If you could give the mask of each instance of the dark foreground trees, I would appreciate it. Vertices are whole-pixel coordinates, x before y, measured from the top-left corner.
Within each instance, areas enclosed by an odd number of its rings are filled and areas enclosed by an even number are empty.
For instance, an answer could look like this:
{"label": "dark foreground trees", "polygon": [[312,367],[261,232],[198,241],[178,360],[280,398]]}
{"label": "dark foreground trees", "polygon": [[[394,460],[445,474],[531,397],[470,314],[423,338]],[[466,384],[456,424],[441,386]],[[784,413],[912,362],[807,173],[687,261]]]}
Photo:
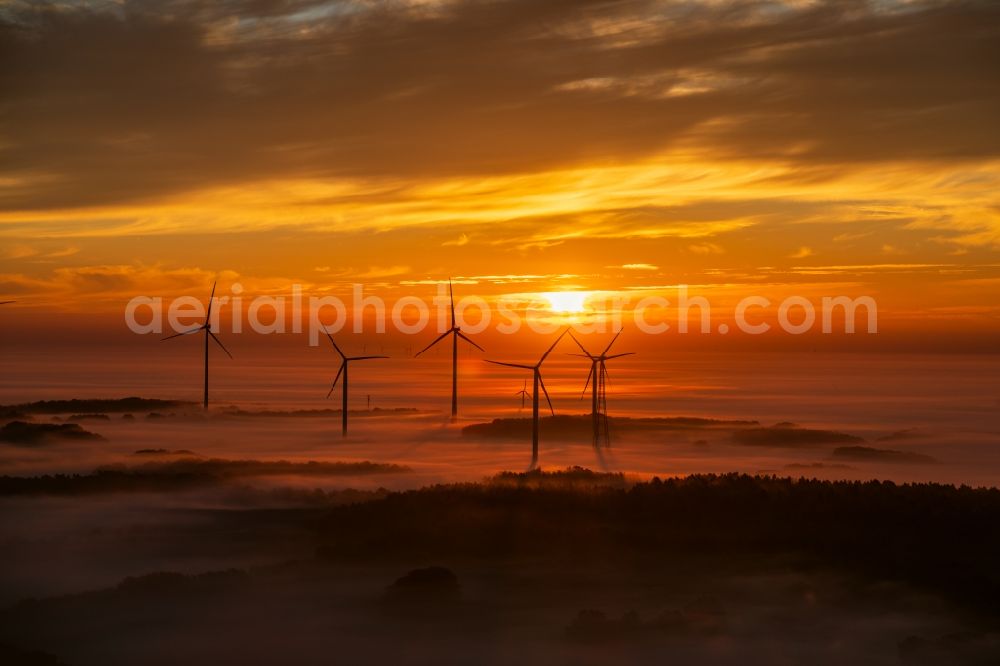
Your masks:
{"label": "dark foreground trees", "polygon": [[500,561],[547,558],[611,563],[640,560],[667,565],[680,559],[703,561],[706,566],[742,567],[793,560],[799,564],[830,566],[884,579],[907,581],[984,612],[1000,609],[1000,529],[1000,490],[927,484],[899,485],[889,482],[834,482],[739,475],[702,475],[622,486],[620,475],[607,481],[595,474],[593,484],[580,483],[587,475],[578,469],[567,474],[505,475],[492,483],[448,485],[395,494],[378,501],[337,508],[325,519],[320,536],[320,554],[333,559],[362,558],[449,561],[462,557]]}

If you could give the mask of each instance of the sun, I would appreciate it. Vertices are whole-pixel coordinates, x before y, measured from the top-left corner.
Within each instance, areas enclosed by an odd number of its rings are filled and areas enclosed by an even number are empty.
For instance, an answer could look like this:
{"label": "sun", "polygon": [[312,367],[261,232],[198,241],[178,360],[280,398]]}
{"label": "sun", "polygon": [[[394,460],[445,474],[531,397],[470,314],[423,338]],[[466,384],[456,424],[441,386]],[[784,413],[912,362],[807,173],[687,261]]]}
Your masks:
{"label": "sun", "polygon": [[586,311],[586,301],[590,294],[589,292],[582,292],[566,291],[564,292],[545,292],[541,294],[549,303],[550,308],[553,312],[564,313],[582,313]]}

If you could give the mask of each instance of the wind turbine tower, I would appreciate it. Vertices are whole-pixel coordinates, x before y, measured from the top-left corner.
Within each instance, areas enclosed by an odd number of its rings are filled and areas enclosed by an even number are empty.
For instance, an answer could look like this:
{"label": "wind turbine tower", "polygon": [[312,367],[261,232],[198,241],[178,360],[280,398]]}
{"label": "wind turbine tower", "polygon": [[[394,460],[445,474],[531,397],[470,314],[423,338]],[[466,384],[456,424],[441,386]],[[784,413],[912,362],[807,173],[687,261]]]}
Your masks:
{"label": "wind turbine tower", "polygon": [[588,358],[591,362],[591,368],[582,395],[586,395],[587,387],[591,387],[592,397],[592,410],[593,446],[596,450],[601,445],[602,435],[604,447],[610,447],[610,432],[607,411],[607,398],[606,391],[608,375],[606,365],[607,361],[634,354],[636,352],[628,352],[616,354],[609,354],[610,349],[620,335],[620,330],[600,354],[595,355],[586,350],[576,337],[570,332],[571,337],[584,354],[572,354]]}
{"label": "wind turbine tower", "polygon": [[209,339],[213,340],[232,360],[232,356],[212,330],[212,322],[211,317],[214,300],[214,294],[217,282],[213,284],[204,323],[192,329],[163,338],[160,342],[183,336],[193,334],[201,331],[205,331],[204,346],[204,382],[203,407],[207,412],[208,406],[209,362]]}
{"label": "wind turbine tower", "polygon": [[544,394],[552,415],[554,416],[554,409],[544,384],[541,374],[541,365],[568,331],[568,328],[562,332],[534,365],[519,364],[489,360],[487,362],[498,365],[528,370],[532,371],[533,382],[532,403],[532,457],[529,469],[536,469],[538,461],[539,439],[539,387]]}
{"label": "wind turbine tower", "polygon": [[334,349],[341,358],[341,365],[328,393],[327,398],[331,396],[341,378],[343,379],[342,388],[342,436],[346,437],[348,430],[348,371],[350,362],[374,359],[384,359],[388,356],[365,356],[347,357],[338,346],[328,331],[325,332],[330,341]]}
{"label": "wind turbine tower", "polygon": [[457,420],[458,412],[457,381],[458,351],[458,338],[462,339],[480,351],[486,351],[462,332],[456,321],[454,297],[452,282],[449,277],[449,288],[451,323],[451,327],[414,356],[418,357],[449,336],[452,336],[452,386],[451,421]]}

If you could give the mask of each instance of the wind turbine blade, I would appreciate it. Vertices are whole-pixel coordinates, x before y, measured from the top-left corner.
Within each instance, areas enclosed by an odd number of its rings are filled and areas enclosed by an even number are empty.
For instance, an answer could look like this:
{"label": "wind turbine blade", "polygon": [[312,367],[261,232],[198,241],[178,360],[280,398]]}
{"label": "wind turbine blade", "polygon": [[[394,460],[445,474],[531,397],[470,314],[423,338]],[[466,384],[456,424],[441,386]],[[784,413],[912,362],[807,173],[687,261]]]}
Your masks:
{"label": "wind turbine blade", "polygon": [[385,356],[360,356],[358,357],[349,357],[344,360],[353,361],[365,360],[374,359],[386,359],[391,357]]}
{"label": "wind turbine blade", "polygon": [[553,406],[543,380],[540,373],[539,373],[538,377],[540,386],[542,390],[550,409],[550,411],[553,416],[555,415]]}
{"label": "wind turbine blade", "polygon": [[486,352],[483,348],[474,342],[464,334],[460,330],[455,333],[461,338],[473,346],[481,351]]}
{"label": "wind turbine blade", "polygon": [[529,370],[534,369],[534,366],[527,365],[502,362],[490,360],[486,359],[486,362],[493,364],[504,366],[517,368],[522,369],[527,369]]}
{"label": "wind turbine blade", "polygon": [[231,354],[225,347],[221,342],[210,329],[206,329],[207,332],[211,337],[220,347],[231,359],[233,358]]}
{"label": "wind turbine blade", "polygon": [[620,335],[624,329],[620,329],[612,339],[602,353],[602,356],[607,354],[611,347]]}
{"label": "wind turbine blade", "polygon": [[594,357],[593,357],[588,354],[584,354],[568,353],[567,355],[584,358],[589,358],[593,360]]}
{"label": "wind turbine blade", "polygon": [[9,300],[11,301],[4,301],[0,302],[0,305],[4,305],[14,303],[17,301]]}
{"label": "wind turbine blade", "polygon": [[451,320],[451,325],[453,329],[456,327],[456,320],[454,300],[452,280],[449,276],[449,294],[450,298]]}
{"label": "wind turbine blade", "polygon": [[327,398],[331,396],[343,372],[346,365],[346,361],[343,361],[334,380],[328,393]]}
{"label": "wind turbine blade", "polygon": [[329,339],[335,350],[340,355],[342,359],[346,358],[345,356],[338,346],[329,332],[328,329],[324,328],[324,331]]}
{"label": "wind turbine blade", "polygon": [[189,330],[175,334],[161,339],[161,342],[178,337],[191,334],[199,331],[203,329],[203,325]]}
{"label": "wind turbine blade", "polygon": [[588,374],[587,381],[583,390],[581,394],[581,400],[585,396],[591,380],[594,374],[595,370],[595,364],[593,364]]}
{"label": "wind turbine blade", "polygon": [[213,286],[211,292],[210,298],[208,304],[206,315],[205,323],[209,324],[211,317],[212,308],[214,299],[214,294],[216,289],[217,281],[213,282]]}
{"label": "wind turbine blade", "polygon": [[577,338],[573,334],[570,330],[570,336],[573,340],[578,346],[586,357],[593,357],[583,346]]}
{"label": "wind turbine blade", "polygon": [[621,353],[603,357],[606,359],[604,360],[609,360],[618,358],[630,355],[634,355],[637,353],[635,352],[624,352],[626,353]]}
{"label": "wind turbine blade", "polygon": [[552,352],[555,347],[561,340],[571,329],[567,328],[560,334],[548,349],[542,356],[536,366],[540,366],[544,361],[548,355]]}
{"label": "wind turbine blade", "polygon": [[454,331],[450,330],[442,334],[432,342],[414,356],[414,358],[418,357],[422,354],[427,351]]}

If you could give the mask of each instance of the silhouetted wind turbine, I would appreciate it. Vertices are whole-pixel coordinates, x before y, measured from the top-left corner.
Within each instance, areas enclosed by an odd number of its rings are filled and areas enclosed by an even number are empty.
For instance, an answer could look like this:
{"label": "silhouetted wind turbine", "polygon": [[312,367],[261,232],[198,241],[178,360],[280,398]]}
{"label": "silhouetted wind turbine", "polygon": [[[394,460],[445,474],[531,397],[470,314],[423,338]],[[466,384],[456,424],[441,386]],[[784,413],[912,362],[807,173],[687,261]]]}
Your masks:
{"label": "silhouetted wind turbine", "polygon": [[571,354],[591,359],[591,368],[581,396],[585,395],[588,387],[592,388],[592,407],[593,445],[596,450],[600,444],[600,436],[603,429],[605,446],[610,447],[610,436],[607,412],[606,386],[608,374],[606,367],[606,361],[634,354],[636,352],[628,352],[610,355],[608,353],[611,347],[620,335],[620,330],[612,339],[601,354],[594,355],[587,351],[571,332],[570,336],[583,352],[583,354]]}
{"label": "silhouetted wind turbine", "polygon": [[231,360],[232,356],[213,332],[211,328],[211,315],[214,298],[214,294],[217,282],[213,284],[204,324],[195,328],[163,338],[160,342],[205,330],[204,357],[204,391],[203,406],[206,411],[208,408],[208,387],[209,365],[208,360],[209,338],[215,341]]}
{"label": "silhouetted wind turbine", "polygon": [[539,386],[544,394],[552,414],[554,417],[554,409],[541,376],[540,368],[542,364],[558,343],[570,329],[565,329],[556,339],[541,357],[537,363],[533,365],[518,364],[488,360],[487,362],[498,365],[523,369],[531,370],[533,374],[532,415],[532,461],[529,469],[536,469],[538,460],[539,424]]}
{"label": "silhouetted wind turbine", "polygon": [[453,421],[457,419],[457,373],[458,353],[457,340],[461,338],[481,351],[485,350],[462,333],[456,322],[454,299],[451,279],[449,277],[449,288],[451,319],[451,328],[445,332],[423,349],[415,355],[416,358],[433,347],[442,340],[451,335],[453,344],[452,353],[453,368],[452,377],[452,395],[451,418]]}
{"label": "silhouetted wind turbine", "polygon": [[525,406],[525,401],[529,394],[526,389],[527,384],[525,379],[522,390],[518,391],[513,395],[521,397],[521,409],[523,410]]}
{"label": "silhouetted wind turbine", "polygon": [[374,359],[384,359],[388,356],[367,356],[347,357],[337,345],[333,338],[328,331],[325,331],[335,350],[341,358],[342,362],[336,376],[328,393],[327,398],[331,396],[341,376],[343,377],[342,392],[342,435],[346,437],[348,424],[348,370],[349,362],[356,361]]}

